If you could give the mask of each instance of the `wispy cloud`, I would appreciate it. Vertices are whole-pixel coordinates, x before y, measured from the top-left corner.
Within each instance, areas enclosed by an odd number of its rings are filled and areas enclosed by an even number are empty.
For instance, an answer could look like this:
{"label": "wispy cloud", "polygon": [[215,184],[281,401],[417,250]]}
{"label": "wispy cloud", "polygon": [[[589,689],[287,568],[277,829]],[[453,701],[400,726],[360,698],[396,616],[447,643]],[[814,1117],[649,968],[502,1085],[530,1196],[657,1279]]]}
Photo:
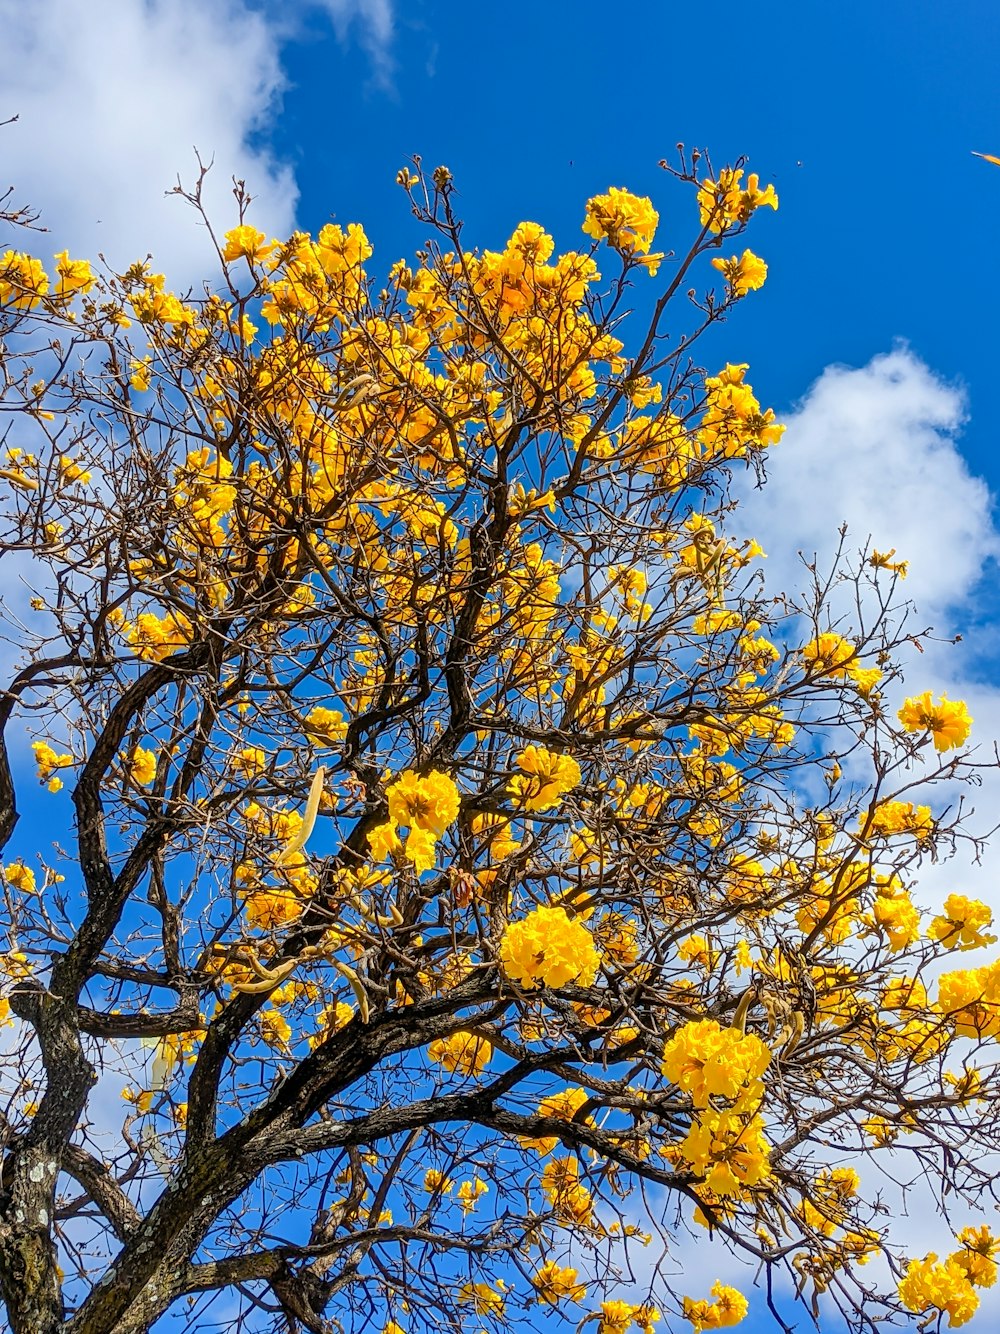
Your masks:
{"label": "wispy cloud", "polygon": [[392,0],[315,0],[316,4],[330,14],[339,42],[347,44],[355,35],[371,60],[375,82],[384,89],[390,88],[395,64],[392,50],[395,33],[395,18]]}

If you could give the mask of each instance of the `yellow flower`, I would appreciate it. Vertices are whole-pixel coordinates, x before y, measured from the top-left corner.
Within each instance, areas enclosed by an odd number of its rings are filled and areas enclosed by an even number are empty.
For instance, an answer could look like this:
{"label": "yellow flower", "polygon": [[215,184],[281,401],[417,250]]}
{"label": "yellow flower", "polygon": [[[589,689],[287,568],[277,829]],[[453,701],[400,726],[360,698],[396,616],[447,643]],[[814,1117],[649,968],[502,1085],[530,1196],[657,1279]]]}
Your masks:
{"label": "yellow flower", "polygon": [[950,701],[943,695],[934,704],[931,692],[927,691],[920,696],[908,698],[898,713],[899,720],[907,732],[927,731],[931,734],[935,748],[940,752],[962,746],[968,738],[973,720],[964,701]]}
{"label": "yellow flower", "polygon": [[[626,254],[637,252],[645,254],[649,251],[659,219],[650,199],[636,196],[619,187],[610,187],[608,193],[593,197],[587,201],[583,231],[597,240],[606,239],[611,246]],[[655,273],[655,267],[650,267],[651,274]]]}
{"label": "yellow flower", "polygon": [[586,1296],[586,1286],[576,1282],[578,1271],[574,1268],[559,1266],[555,1261],[545,1261],[532,1277],[531,1281],[536,1290],[538,1301],[554,1306],[563,1300],[582,1301]]}
{"label": "yellow flower", "polygon": [[896,553],[897,549],[893,548],[884,553],[873,549],[866,562],[874,569],[885,569],[893,573],[899,574],[901,578],[906,578],[909,562],[905,560],[895,562],[891,559]]}
{"label": "yellow flower", "polygon": [[[569,1088],[541,1100],[536,1113],[541,1117],[549,1117],[568,1122],[573,1121],[577,1113],[590,1096],[582,1087]],[[560,1141],[555,1137],[543,1137],[539,1138],[519,1137],[522,1147],[535,1150],[543,1156],[553,1151]],[[592,1124],[592,1117],[586,1117],[584,1124]]]}
{"label": "yellow flower", "polygon": [[770,1051],[758,1037],[732,1028],[724,1028],[715,1020],[708,1019],[684,1024],[665,1045],[661,1067],[664,1075],[680,1088],[689,1093],[696,1107],[708,1107],[710,1097],[719,1096],[732,1100],[753,1092],[770,1062]]}
{"label": "yellow flower", "polygon": [[318,1029],[308,1039],[310,1048],[314,1049],[333,1033],[346,1026],[354,1018],[355,1010],[353,1006],[345,1002],[338,1001],[322,1008],[317,1016]]}
{"label": "yellow flower", "polygon": [[411,770],[406,770],[387,790],[390,817],[399,825],[428,831],[436,839],[442,837],[446,828],[454,822],[459,812],[460,798],[457,787],[451,778],[435,769],[423,777]]}
{"label": "yellow flower", "polygon": [[278,1009],[268,1006],[260,1011],[259,1017],[261,1036],[269,1045],[283,1049],[287,1049],[292,1030],[288,1022]]}
{"label": "yellow flower", "polygon": [[9,304],[15,309],[32,310],[49,288],[49,280],[39,260],[22,252],[8,250],[0,259],[0,304]]}
{"label": "yellow flower", "polygon": [[571,919],[562,907],[542,907],[533,910],[523,920],[509,924],[504,932],[500,949],[500,962],[506,976],[528,989],[538,986],[561,987],[571,983],[585,987],[593,984],[600,961],[591,933],[579,922]]}
{"label": "yellow flower", "polygon": [[488,1041],[468,1032],[459,1031],[446,1038],[437,1039],[428,1046],[428,1055],[431,1060],[442,1065],[450,1072],[477,1075],[487,1066],[492,1056],[492,1046]]}
{"label": "yellow flower", "polygon": [[593,1204],[591,1192],[579,1182],[579,1163],[576,1157],[566,1157],[551,1159],[542,1172],[541,1186],[557,1216],[563,1223],[590,1224],[593,1212]]}
{"label": "yellow flower", "polygon": [[466,1180],[460,1183],[457,1194],[457,1198],[464,1214],[474,1210],[480,1197],[489,1192],[489,1186],[476,1176],[473,1180]]}
{"label": "yellow flower", "polygon": [[631,1304],[621,1300],[608,1300],[602,1302],[598,1334],[626,1334],[631,1323],[634,1309]]}
{"label": "yellow flower", "polygon": [[835,633],[827,632],[820,635],[802,649],[802,656],[811,675],[837,678],[847,675],[851,664],[856,660],[857,652],[856,646],[850,641]]}
{"label": "yellow flower", "polygon": [[34,873],[32,869],[21,862],[17,862],[3,868],[4,876],[11,887],[23,893],[32,894],[36,892],[36,886]]}
{"label": "yellow flower", "polygon": [[130,367],[130,386],[137,392],[145,392],[149,390],[151,379],[151,357],[147,356],[140,360],[132,359]]}
{"label": "yellow flower", "polygon": [[256,747],[244,747],[234,755],[232,763],[234,771],[249,780],[264,771],[267,765],[267,755],[263,749]]}
{"label": "yellow flower", "polygon": [[128,641],[139,657],[149,661],[159,662],[173,653],[188,646],[193,638],[193,625],[183,612],[168,611],[162,619],[152,613],[141,613],[137,618],[135,626],[129,632]]}
{"label": "yellow flower", "polygon": [[443,1173],[439,1169],[429,1168],[425,1173],[423,1185],[425,1192],[444,1194],[450,1193],[453,1187],[453,1182]]}
{"label": "yellow flower", "polygon": [[55,254],[56,272],[58,276],[57,295],[64,298],[69,298],[78,292],[87,293],[95,282],[90,263],[86,260],[71,260],[67,250]]}
{"label": "yellow flower", "polygon": [[695,1334],[701,1334],[701,1331],[734,1326],[742,1321],[748,1312],[749,1305],[745,1296],[736,1289],[716,1281],[710,1291],[716,1301],[696,1300],[684,1296],[682,1305],[684,1317],[692,1323]]}
{"label": "yellow flower", "polygon": [[253,927],[265,930],[274,930],[300,916],[304,906],[302,900],[296,895],[287,891],[277,889],[251,893],[246,898],[247,921]]}
{"label": "yellow flower", "polygon": [[550,752],[543,747],[529,745],[514,758],[522,773],[513,776],[508,785],[508,791],[529,811],[544,811],[558,805],[561,797],[581,782],[581,771],[577,761],[570,756]]}
{"label": "yellow flower", "polygon": [[149,786],[155,780],[157,767],[155,752],[138,747],[133,750],[129,772],[131,780],[141,786]]}
{"label": "yellow flower", "polygon": [[927,1311],[948,1312],[950,1327],[959,1327],[972,1318],[979,1306],[979,1300],[963,1268],[952,1257],[938,1263],[936,1253],[930,1253],[921,1261],[914,1260],[909,1263],[905,1276],[898,1286],[899,1301],[910,1311],[920,1313]]}
{"label": "yellow flower", "polygon": [[727,228],[746,223],[757,208],[767,206],[777,210],[779,201],[772,185],[760,190],[758,174],[752,173],[747,179],[745,188],[740,188],[744,170],[725,168],[720,171],[718,180],[705,179],[697,195],[702,226],[707,224],[711,233],[718,234]]}
{"label": "yellow flower", "polygon": [[305,717],[305,730],[310,737],[321,745],[330,746],[346,737],[347,725],[341,712],[320,706],[316,706]]}
{"label": "yellow flower", "polygon": [[415,825],[410,830],[404,846],[404,854],[408,860],[412,862],[418,875],[433,869],[436,864],[436,840],[432,831]]}
{"label": "yellow flower", "polygon": [[758,290],[763,286],[767,275],[767,264],[747,248],[740,257],[734,256],[728,259],[718,258],[712,259],[712,265],[722,273],[729,284],[734,296],[741,297],[751,290]]}
{"label": "yellow flower", "polygon": [[905,948],[920,938],[920,915],[902,884],[897,880],[885,877],[878,877],[879,881],[872,914],[874,922],[885,934],[892,953]]}
{"label": "yellow flower", "polygon": [[223,251],[223,259],[227,262],[233,262],[244,257],[251,263],[257,263],[265,260],[275,247],[276,243],[267,241],[264,233],[251,226],[243,224],[225,232],[225,247]]}
{"label": "yellow flower", "polygon": [[[884,801],[874,808],[868,828],[868,837],[876,836],[887,837],[902,834],[912,834],[919,842],[928,837],[933,832],[934,822],[929,806],[924,805],[916,806],[912,802]],[[867,822],[867,817],[861,816],[859,822],[862,828]]]}
{"label": "yellow flower", "polygon": [[995,1257],[1000,1249],[1000,1241],[992,1235],[988,1226],[984,1225],[979,1227],[966,1227],[956,1236],[962,1248],[949,1257],[964,1273],[973,1287],[992,1287],[997,1280],[998,1268]]}
{"label": "yellow flower", "polygon": [[476,1314],[482,1316],[502,1316],[504,1305],[504,1297],[502,1293],[491,1288],[488,1284],[480,1282],[465,1282],[458,1290],[457,1298],[460,1303],[472,1306]]}
{"label": "yellow flower", "polygon": [[[46,782],[56,769],[73,765],[73,758],[71,754],[58,754],[46,741],[34,741],[32,745],[38,772],[39,782]],[[61,789],[63,783],[57,778],[52,778],[48,785],[50,791],[55,792]]]}
{"label": "yellow flower", "polygon": [[996,943],[997,937],[986,933],[984,929],[992,925],[992,911],[986,903],[951,893],[945,901],[943,914],[936,916],[930,925],[929,934],[943,943],[947,948],[965,950]]}
{"label": "yellow flower", "polygon": [[374,828],[368,833],[367,838],[373,859],[377,861],[383,861],[394,855],[399,854],[402,850],[402,844],[399,838],[395,822],[390,820]]}

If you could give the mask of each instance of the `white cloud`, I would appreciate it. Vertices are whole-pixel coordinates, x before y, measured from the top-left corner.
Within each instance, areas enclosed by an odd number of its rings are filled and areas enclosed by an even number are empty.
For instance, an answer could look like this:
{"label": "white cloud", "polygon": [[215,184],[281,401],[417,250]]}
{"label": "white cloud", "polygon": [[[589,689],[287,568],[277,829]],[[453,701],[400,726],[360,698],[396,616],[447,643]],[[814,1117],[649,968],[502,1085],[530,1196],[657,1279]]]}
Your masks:
{"label": "white cloud", "polygon": [[955,443],[966,414],[962,391],[942,381],[908,349],[901,347],[858,368],[828,366],[790,417],[784,441],[769,455],[767,486],[747,495],[742,522],[749,522],[768,552],[767,575],[770,587],[802,587],[805,576],[796,552],[828,562],[835,549],[839,524],[849,524],[849,548],[862,547],[869,537],[880,551],[894,547],[911,566],[903,591],[917,603],[922,618],[938,619],[967,603],[988,561],[1000,554],[1000,536],[992,524],[990,491],[982,480],[972,476]]}
{"label": "white cloud", "polygon": [[[760,492],[743,489],[739,531],[756,536],[769,554],[765,567],[768,590],[803,590],[810,583],[799,553],[828,570],[837,546],[839,525],[848,523],[847,556],[853,556],[869,542],[910,562],[909,576],[897,591],[916,605],[911,628],[933,627],[936,634],[905,662],[907,693],[929,689],[966,699],[975,720],[973,737],[985,762],[992,758],[994,738],[1000,737],[1000,690],[991,683],[988,667],[1000,641],[1000,607],[987,599],[989,574],[1000,553],[1000,536],[993,522],[992,498],[985,483],[971,473],[956,444],[966,414],[962,390],[941,380],[907,348],[898,348],[860,368],[828,366],[787,420],[787,435],[768,461],[768,482]],[[905,1190],[868,1164],[859,1164],[869,1195],[879,1189],[893,1219],[889,1236],[912,1257],[954,1249],[953,1231],[970,1222],[992,1221],[992,1213],[982,1213],[949,1196],[951,1217],[945,1220],[927,1182],[918,1178]],[[953,859],[920,867],[916,899],[936,907],[950,891],[986,899],[1000,915],[1000,839],[994,839],[978,865],[964,846]],[[993,771],[967,797],[979,813],[972,823],[978,832],[986,830],[1000,809],[1000,777]],[[896,1181],[912,1176],[914,1165],[892,1153],[879,1157]],[[1000,1293],[983,1295],[983,1311],[996,1317]],[[985,962],[992,950],[962,957],[963,967]],[[943,642],[959,630],[966,636],[960,645]],[[879,1265],[877,1277],[891,1287],[888,1269]],[[948,784],[947,799],[955,800],[959,786]],[[822,1325],[841,1326],[827,1311]],[[937,789],[936,807],[945,790]]]}
{"label": "white cloud", "polygon": [[394,66],[391,51],[395,28],[392,0],[315,0],[330,15],[339,41],[346,45],[354,31],[358,32],[360,43],[371,60],[376,84],[384,89],[389,89]]}
{"label": "white cloud", "polygon": [[14,0],[0,0],[5,55],[0,120],[16,114],[19,122],[2,130],[4,186],[15,185],[17,202],[38,207],[51,235],[30,245],[36,253],[65,248],[90,258],[101,251],[119,268],[150,251],[175,286],[210,271],[212,249],[194,211],[177,197],[164,197],[180,177],[187,186],[197,178],[196,147],[204,161],[215,161],[205,191],[209,214],[222,231],[235,220],[231,177],[243,178],[256,201],[251,219],[266,232],[286,235],[293,226],[297,190],[291,169],[253,141],[275,110],[284,84],[275,29],[239,0],[205,4],[198,0],[109,0],[100,10],[68,0],[26,5]]}

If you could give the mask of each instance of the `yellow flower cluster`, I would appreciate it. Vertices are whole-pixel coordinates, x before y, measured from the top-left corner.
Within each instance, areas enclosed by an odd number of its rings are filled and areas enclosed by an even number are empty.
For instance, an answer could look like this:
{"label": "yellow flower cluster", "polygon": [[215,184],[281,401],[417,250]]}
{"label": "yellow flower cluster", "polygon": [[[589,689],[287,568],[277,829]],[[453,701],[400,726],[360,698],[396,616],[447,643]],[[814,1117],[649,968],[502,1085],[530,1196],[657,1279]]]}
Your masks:
{"label": "yellow flower cluster", "polygon": [[591,1193],[580,1181],[580,1165],[577,1157],[566,1157],[552,1158],[542,1172],[541,1186],[558,1220],[564,1224],[587,1226],[591,1223],[593,1215],[593,1201]]}
{"label": "yellow flower cluster", "polygon": [[578,1271],[574,1268],[560,1266],[552,1260],[544,1262],[532,1277],[531,1281],[536,1291],[538,1301],[554,1306],[565,1300],[580,1302],[586,1297],[586,1286],[577,1282]]}
{"label": "yellow flower cluster", "polygon": [[867,697],[881,679],[882,673],[877,667],[865,668],[860,665],[856,645],[851,641],[833,632],[824,632],[802,649],[802,656],[809,674],[813,678],[829,677],[835,680],[850,677],[857,687],[860,694]]}
{"label": "yellow flower cluster", "polygon": [[920,913],[911,900],[908,892],[896,876],[879,876],[877,880],[877,885],[872,914],[875,925],[885,935],[891,952],[897,952],[918,940],[920,933]]}
{"label": "yellow flower cluster", "polygon": [[147,661],[159,662],[190,644],[193,637],[193,625],[183,612],[168,611],[162,618],[150,612],[139,614],[133,627],[125,627],[128,642],[139,657]]}
{"label": "yellow flower cluster", "polygon": [[1000,1037],[1000,960],[979,968],[945,973],[939,977],[936,1010],[945,1017],[958,1036],[979,1039]]}
{"label": "yellow flower cluster", "polygon": [[489,1186],[479,1176],[469,1180],[465,1180],[460,1183],[456,1196],[463,1213],[468,1214],[475,1209],[480,1198],[489,1192]]}
{"label": "yellow flower cluster", "polygon": [[4,877],[10,886],[22,893],[33,894],[37,891],[34,872],[30,867],[25,866],[23,862],[15,862],[3,868]]}
{"label": "yellow flower cluster", "polygon": [[878,804],[868,816],[862,815],[859,819],[860,828],[867,829],[866,837],[880,837],[887,838],[899,835],[912,835],[920,842],[933,834],[934,820],[929,806],[891,800],[887,800]]}
{"label": "yellow flower cluster", "polygon": [[[537,1109],[537,1114],[542,1117],[550,1117],[568,1122],[572,1121],[589,1096],[583,1088],[569,1088],[541,1100]],[[520,1143],[524,1148],[536,1150],[540,1155],[545,1156],[556,1148],[559,1141],[555,1136],[535,1138],[520,1137]],[[592,1124],[592,1117],[586,1117],[586,1124]]]}
{"label": "yellow flower cluster", "polygon": [[334,1033],[338,1031],[351,1022],[355,1014],[355,1007],[345,1002],[337,1001],[320,1009],[317,1018],[317,1029],[308,1039],[310,1048],[314,1049]]}
{"label": "yellow flower cluster", "polygon": [[26,253],[9,250],[0,257],[0,305],[8,305],[17,310],[32,310],[49,289],[49,279],[40,261]]}
{"label": "yellow flower cluster", "polygon": [[[369,832],[368,839],[373,856],[377,861],[401,853],[412,862],[418,873],[430,870],[435,866],[437,842],[458,816],[460,801],[458,789],[450,777],[436,770],[422,776],[408,769],[387,790],[390,820]],[[409,830],[405,844],[400,839],[397,830],[402,826]]]}
{"label": "yellow flower cluster", "polygon": [[733,256],[728,259],[718,258],[712,259],[712,265],[722,273],[730,287],[733,296],[741,297],[751,290],[759,290],[764,284],[767,274],[767,265],[761,258],[746,248],[741,257]]}
{"label": "yellow flower cluster", "polygon": [[316,705],[305,717],[305,729],[310,738],[321,746],[333,746],[346,736],[347,724],[341,711]]}
{"label": "yellow flower cluster", "polygon": [[898,1288],[899,1299],[907,1309],[916,1313],[948,1313],[950,1327],[958,1327],[968,1322],[978,1309],[979,1301],[975,1288],[993,1286],[997,1278],[997,1263],[995,1257],[1000,1249],[1000,1241],[992,1236],[988,1227],[967,1227],[958,1234],[959,1248],[942,1261],[932,1252],[923,1259],[911,1261]]}
{"label": "yellow flower cluster", "polygon": [[770,1062],[770,1051],[758,1037],[733,1028],[724,1028],[712,1019],[685,1023],[665,1045],[662,1064],[663,1074],[691,1096],[696,1112],[688,1133],[674,1151],[695,1173],[704,1178],[704,1189],[715,1197],[738,1196],[770,1175],[769,1148],[758,1109],[764,1092],[762,1076]]}
{"label": "yellow flower cluster", "polygon": [[[615,249],[627,255],[648,254],[660,218],[649,198],[636,196],[619,187],[611,187],[606,194],[592,197],[587,203],[583,231],[598,240],[604,238]],[[655,275],[661,256],[651,256],[645,262],[650,275]]]}
{"label": "yellow flower cluster", "polygon": [[713,1097],[749,1101],[759,1100],[761,1076],[770,1063],[770,1050],[756,1035],[743,1033],[733,1028],[724,1028],[714,1019],[685,1023],[665,1045],[661,1067],[664,1075],[680,1088],[690,1094],[695,1108],[708,1108]]}
{"label": "yellow flower cluster", "polygon": [[70,766],[74,763],[71,753],[58,754],[47,741],[34,741],[32,745],[39,781],[46,784],[49,791],[53,793],[60,791],[63,785],[55,770]]}
{"label": "yellow flower cluster", "polygon": [[578,762],[571,756],[552,752],[543,747],[529,745],[514,758],[522,773],[512,776],[507,789],[524,809],[531,812],[548,810],[558,805],[562,796],[581,782],[581,772]]}
{"label": "yellow flower cluster", "polygon": [[59,298],[68,299],[79,293],[86,293],[93,287],[95,280],[89,260],[71,260],[67,250],[55,254],[57,281],[56,294]]}
{"label": "yellow flower cluster", "polygon": [[992,925],[993,917],[991,908],[981,901],[970,899],[962,895],[950,894],[945,901],[943,913],[934,918],[928,932],[949,949],[964,950],[976,948],[996,943],[998,937],[988,933],[985,929]]}
{"label": "yellow flower cluster", "polygon": [[443,1065],[446,1070],[453,1073],[457,1072],[466,1075],[478,1075],[491,1061],[493,1046],[486,1040],[466,1031],[459,1031],[446,1038],[437,1039],[428,1046],[428,1056],[433,1062]]}
{"label": "yellow flower cluster", "polygon": [[523,920],[508,924],[503,934],[499,955],[502,968],[506,976],[526,989],[544,986],[557,988],[572,984],[583,987],[593,985],[601,961],[592,936],[582,923],[570,918],[564,908],[541,906],[531,911]]}
{"label": "yellow flower cluster", "polygon": [[661,1318],[659,1310],[649,1304],[635,1305],[619,1299],[603,1301],[600,1312],[594,1314],[599,1318],[598,1334],[626,1334],[631,1327],[639,1329],[642,1334],[653,1334],[653,1327]]}
{"label": "yellow flower cluster", "polygon": [[150,786],[155,779],[157,770],[156,756],[153,751],[136,746],[132,753],[129,771],[129,775],[132,781],[141,786]]}
{"label": "yellow flower cluster", "polygon": [[683,1315],[693,1326],[694,1334],[699,1334],[705,1330],[711,1330],[734,1326],[742,1321],[748,1313],[749,1306],[746,1297],[735,1288],[716,1281],[710,1290],[713,1301],[684,1297],[682,1304]]}
{"label": "yellow flower cluster", "polygon": [[931,692],[927,691],[919,696],[908,698],[898,712],[899,720],[907,732],[928,732],[932,738],[935,748],[940,752],[962,746],[968,738],[973,721],[964,701],[950,701],[943,694],[935,704]]}
{"label": "yellow flower cluster", "polygon": [[718,234],[729,228],[745,224],[757,208],[765,206],[778,210],[778,198],[771,184],[760,190],[758,174],[752,172],[747,179],[746,186],[742,186],[743,169],[723,168],[717,180],[707,179],[703,181],[698,197],[702,226],[707,225],[711,233]]}
{"label": "yellow flower cluster", "polygon": [[225,245],[222,258],[228,263],[244,258],[252,265],[266,260],[278,243],[274,241],[268,242],[264,234],[252,226],[243,224],[225,232]]}

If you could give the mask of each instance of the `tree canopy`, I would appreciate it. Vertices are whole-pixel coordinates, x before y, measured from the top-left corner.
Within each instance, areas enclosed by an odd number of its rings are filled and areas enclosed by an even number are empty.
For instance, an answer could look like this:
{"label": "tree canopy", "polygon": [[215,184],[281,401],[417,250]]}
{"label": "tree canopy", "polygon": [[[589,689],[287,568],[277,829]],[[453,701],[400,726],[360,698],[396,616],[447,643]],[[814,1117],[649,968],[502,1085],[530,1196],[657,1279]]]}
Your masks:
{"label": "tree canopy", "polygon": [[[958,1230],[947,1258],[905,1255],[880,1197],[883,1174],[941,1200],[992,1208],[1000,959],[961,968],[951,956],[993,944],[989,907],[957,891],[931,910],[920,895],[919,868],[977,839],[960,792],[978,776],[965,704],[901,688],[901,650],[921,641],[900,590],[905,560],[845,541],[832,570],[803,565],[803,589],[767,589],[759,544],[741,528],[733,474],[758,473],[783,431],[738,364],[702,368],[694,343],[766,280],[766,263],[732,243],[778,197],[754,175],[684,154],[664,172],[664,193],[688,204],[689,245],[658,253],[654,202],[616,187],[586,202],[579,248],[559,253],[543,226],[524,221],[499,251],[467,245],[447,169],[399,172],[424,243],[379,280],[360,224],[268,240],[237,182],[237,224],[218,235],[213,278],[178,295],[147,260],[119,274],[63,253],[43,264],[28,214],[5,215],[28,232],[0,258],[1,508],[7,595],[0,794],[3,884],[0,1290],[14,1334],[141,1334],[171,1311],[197,1329],[403,1332],[577,1326],[602,1334],[730,1327],[747,1314],[747,1295],[710,1275],[727,1250],[747,1257],[779,1325],[828,1307],[857,1331],[896,1311],[963,1324],[996,1274],[997,1241],[986,1224]],[[701,1240],[697,1275],[676,1264],[686,1235]]]}

